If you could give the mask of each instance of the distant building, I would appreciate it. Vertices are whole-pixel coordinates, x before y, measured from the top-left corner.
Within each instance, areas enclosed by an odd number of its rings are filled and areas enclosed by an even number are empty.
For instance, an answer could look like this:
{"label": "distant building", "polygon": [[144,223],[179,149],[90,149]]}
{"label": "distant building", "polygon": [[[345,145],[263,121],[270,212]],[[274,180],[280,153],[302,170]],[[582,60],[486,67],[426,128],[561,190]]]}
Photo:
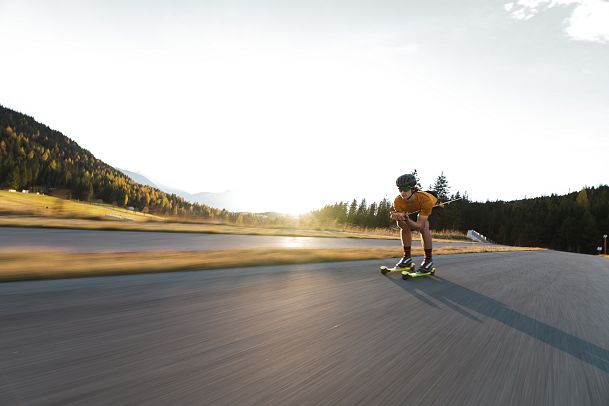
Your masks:
{"label": "distant building", "polygon": [[9,189],[8,191],[12,193],[16,193],[17,191],[14,189]]}
{"label": "distant building", "polygon": [[129,206],[128,208],[127,206],[127,210],[132,211],[136,210],[135,209],[133,206]]}
{"label": "distant building", "polygon": [[24,190],[26,189],[22,190],[22,193],[29,193],[29,190]]}

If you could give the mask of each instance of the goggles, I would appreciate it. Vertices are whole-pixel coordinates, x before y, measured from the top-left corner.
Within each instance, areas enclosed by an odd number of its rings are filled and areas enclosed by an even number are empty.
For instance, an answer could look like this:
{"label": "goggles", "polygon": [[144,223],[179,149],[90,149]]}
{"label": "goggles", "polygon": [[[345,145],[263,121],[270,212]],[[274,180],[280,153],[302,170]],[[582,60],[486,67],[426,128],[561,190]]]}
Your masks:
{"label": "goggles", "polygon": [[398,187],[398,190],[401,192],[406,192],[411,190],[411,188],[406,186],[402,187]]}

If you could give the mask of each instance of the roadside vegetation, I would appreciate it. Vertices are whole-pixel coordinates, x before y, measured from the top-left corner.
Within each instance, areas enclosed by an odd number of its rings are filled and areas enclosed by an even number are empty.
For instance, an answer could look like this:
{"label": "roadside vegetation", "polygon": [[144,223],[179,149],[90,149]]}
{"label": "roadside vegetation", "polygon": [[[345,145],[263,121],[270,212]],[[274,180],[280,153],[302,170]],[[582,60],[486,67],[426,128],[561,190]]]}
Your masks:
{"label": "roadside vegetation", "polygon": [[[375,248],[361,249],[258,249],[211,251],[123,252],[81,253],[62,251],[33,251],[28,249],[5,251],[0,251],[0,282],[27,280],[101,276],[193,270],[201,270],[269,265],[294,264],[395,258],[399,250],[387,248]],[[535,248],[502,247],[487,245],[476,245],[466,248],[441,247],[434,251],[434,255],[535,250]],[[424,255],[421,249],[413,249],[413,255],[418,256]],[[371,265],[371,272],[377,271],[376,265]]]}

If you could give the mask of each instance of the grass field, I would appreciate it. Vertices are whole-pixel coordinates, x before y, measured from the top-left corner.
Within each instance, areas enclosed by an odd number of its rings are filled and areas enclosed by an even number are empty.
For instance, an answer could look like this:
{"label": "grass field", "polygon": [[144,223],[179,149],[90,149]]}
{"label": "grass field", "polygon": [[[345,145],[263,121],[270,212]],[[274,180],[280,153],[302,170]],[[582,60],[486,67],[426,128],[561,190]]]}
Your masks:
{"label": "grass field", "polygon": [[122,220],[139,222],[154,221],[163,221],[161,217],[134,211],[103,203],[91,203],[62,199],[51,196],[10,192],[2,190],[0,192],[0,213],[8,215],[34,216],[38,217],[96,219],[112,221]]}
{"label": "grass field", "polygon": [[[0,282],[27,280],[98,276],[192,270],[200,270],[248,266],[290,264],[395,258],[400,250],[384,248],[369,248],[367,249],[259,249],[212,251],[129,252],[80,253],[60,251],[38,251],[24,250],[7,252],[0,251]],[[478,252],[495,252],[536,250],[536,248],[481,246],[474,246],[465,248],[439,248],[434,250],[434,255],[471,253]],[[422,249],[413,249],[413,256],[423,256]]]}

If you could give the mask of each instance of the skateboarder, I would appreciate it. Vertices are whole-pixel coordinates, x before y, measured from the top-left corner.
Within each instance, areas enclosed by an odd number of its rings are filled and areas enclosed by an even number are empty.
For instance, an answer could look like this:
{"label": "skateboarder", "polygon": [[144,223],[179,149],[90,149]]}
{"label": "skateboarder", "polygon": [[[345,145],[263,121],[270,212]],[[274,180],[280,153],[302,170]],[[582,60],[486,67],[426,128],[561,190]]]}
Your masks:
{"label": "skateboarder", "polygon": [[[433,269],[432,252],[432,238],[429,226],[429,216],[431,215],[433,206],[437,203],[437,198],[430,193],[421,191],[417,185],[415,176],[412,174],[406,174],[397,178],[396,183],[400,193],[395,199],[393,207],[390,215],[391,219],[396,220],[398,225],[401,230],[401,240],[404,251],[404,257],[396,264],[395,268],[410,268],[412,261],[411,255],[412,231],[419,231],[423,241],[423,246],[425,254],[425,258],[417,272],[424,273],[429,272]],[[409,217],[410,213],[419,211],[416,222]]]}

